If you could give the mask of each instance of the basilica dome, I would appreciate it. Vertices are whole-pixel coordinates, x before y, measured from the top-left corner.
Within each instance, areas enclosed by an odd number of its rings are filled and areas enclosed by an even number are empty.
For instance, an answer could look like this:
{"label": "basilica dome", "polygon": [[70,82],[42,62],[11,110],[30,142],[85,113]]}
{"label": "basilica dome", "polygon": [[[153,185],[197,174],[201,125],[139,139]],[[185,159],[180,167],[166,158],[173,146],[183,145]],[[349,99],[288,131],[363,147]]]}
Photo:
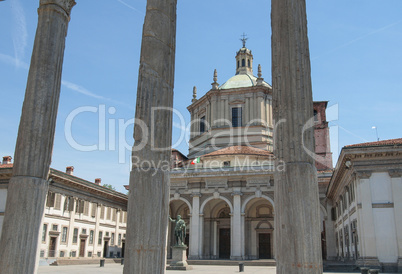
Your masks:
{"label": "basilica dome", "polygon": [[[218,89],[224,90],[228,89],[239,88],[252,87],[257,85],[257,77],[248,73],[243,73],[245,74],[238,74],[232,77],[222,85]],[[262,84],[263,86],[270,87],[270,86],[267,82],[263,81]]]}

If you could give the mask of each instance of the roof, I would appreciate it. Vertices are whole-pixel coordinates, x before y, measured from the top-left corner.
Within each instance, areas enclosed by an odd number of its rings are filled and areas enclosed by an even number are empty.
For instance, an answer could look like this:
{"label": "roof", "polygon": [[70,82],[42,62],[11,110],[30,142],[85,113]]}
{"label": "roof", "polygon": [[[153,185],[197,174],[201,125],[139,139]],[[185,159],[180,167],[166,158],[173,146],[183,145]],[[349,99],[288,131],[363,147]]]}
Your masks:
{"label": "roof", "polygon": [[[222,90],[228,89],[239,88],[240,88],[256,86],[257,82],[257,77],[247,73],[243,73],[245,74],[238,74],[232,77],[222,85],[218,88]],[[270,86],[267,82],[263,81],[262,85],[266,87],[270,87]]]}
{"label": "roof", "polygon": [[202,156],[203,157],[217,156],[224,155],[254,155],[265,156],[269,156],[273,155],[273,153],[269,151],[249,146],[229,146],[231,147],[224,148],[207,154]]}
{"label": "roof", "polygon": [[0,164],[0,168],[12,168],[13,166],[12,162],[11,164]]}
{"label": "roof", "polygon": [[363,147],[368,147],[385,146],[389,146],[402,145],[402,138],[398,138],[396,139],[382,140],[380,141],[370,142],[355,144],[345,146],[344,148],[348,148]]}

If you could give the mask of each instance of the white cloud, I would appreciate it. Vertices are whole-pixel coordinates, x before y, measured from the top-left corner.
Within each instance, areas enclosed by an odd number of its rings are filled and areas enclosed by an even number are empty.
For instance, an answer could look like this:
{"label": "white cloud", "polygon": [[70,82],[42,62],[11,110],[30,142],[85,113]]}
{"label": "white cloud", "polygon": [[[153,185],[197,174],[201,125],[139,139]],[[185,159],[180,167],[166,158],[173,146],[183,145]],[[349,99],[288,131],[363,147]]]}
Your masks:
{"label": "white cloud", "polygon": [[15,61],[15,67],[21,67],[21,63],[24,57],[27,44],[27,38],[28,36],[26,24],[26,20],[23,8],[19,1],[20,0],[12,0],[11,5],[12,13],[14,18],[13,29],[13,35],[12,33],[14,47]]}

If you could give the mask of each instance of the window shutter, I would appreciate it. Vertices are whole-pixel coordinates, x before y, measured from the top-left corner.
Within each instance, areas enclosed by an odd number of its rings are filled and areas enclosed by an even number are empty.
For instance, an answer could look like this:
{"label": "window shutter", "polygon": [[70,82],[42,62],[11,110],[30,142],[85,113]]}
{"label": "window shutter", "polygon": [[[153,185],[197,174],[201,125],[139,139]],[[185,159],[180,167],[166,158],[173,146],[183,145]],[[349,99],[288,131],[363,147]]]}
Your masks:
{"label": "window shutter", "polygon": [[97,204],[96,203],[92,203],[91,217],[96,217]]}
{"label": "window shutter", "polygon": [[89,202],[85,201],[84,202],[84,212],[83,212],[85,216],[88,216],[89,214]]}
{"label": "window shutter", "polygon": [[70,211],[74,211],[74,202],[75,202],[73,197],[69,197],[69,206],[68,210]]}
{"label": "window shutter", "polygon": [[49,207],[54,207],[55,203],[55,193],[49,192],[48,193],[48,194],[46,206]]}
{"label": "window shutter", "polygon": [[334,207],[332,207],[331,210],[332,221],[336,221],[336,208]]}
{"label": "window shutter", "polygon": [[55,209],[60,210],[61,208],[61,194],[56,194],[55,197]]}

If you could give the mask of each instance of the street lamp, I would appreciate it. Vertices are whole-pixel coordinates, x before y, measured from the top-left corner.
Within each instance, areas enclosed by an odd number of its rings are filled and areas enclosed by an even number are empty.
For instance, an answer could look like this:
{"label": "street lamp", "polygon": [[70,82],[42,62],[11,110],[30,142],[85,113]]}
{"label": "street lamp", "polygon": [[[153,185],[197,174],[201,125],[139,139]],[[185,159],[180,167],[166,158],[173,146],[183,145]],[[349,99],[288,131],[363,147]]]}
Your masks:
{"label": "street lamp", "polygon": [[378,132],[377,127],[375,126],[371,126],[373,127],[371,128],[376,130],[377,141],[379,141]]}

